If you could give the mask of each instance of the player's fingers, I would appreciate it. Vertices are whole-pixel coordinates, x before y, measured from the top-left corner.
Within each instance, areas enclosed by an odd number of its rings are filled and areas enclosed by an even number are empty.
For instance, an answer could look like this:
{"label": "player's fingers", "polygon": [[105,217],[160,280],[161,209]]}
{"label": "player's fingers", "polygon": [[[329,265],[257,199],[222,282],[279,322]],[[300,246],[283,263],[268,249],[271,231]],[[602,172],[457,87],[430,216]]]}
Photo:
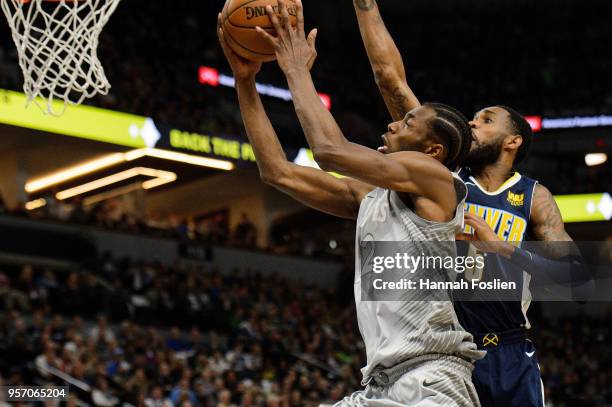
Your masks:
{"label": "player's fingers", "polygon": [[225,45],[225,44],[222,27],[220,25],[218,26],[217,27],[217,35],[220,43],[223,49]]}
{"label": "player's fingers", "polygon": [[475,240],[474,235],[470,234],[462,233],[460,233],[456,235],[456,240],[463,241],[473,241]]}
{"label": "player's fingers", "polygon": [[297,30],[298,34],[303,35],[305,34],[304,21],[303,10],[303,6],[301,0],[295,0],[295,5],[297,16]]}
{"label": "player's fingers", "polygon": [[465,217],[477,220],[484,221],[484,219],[480,216],[477,215],[470,212],[466,212],[464,213]]}
{"label": "player's fingers", "polygon": [[478,229],[482,226],[476,219],[465,217],[464,219],[464,223],[469,226],[473,227],[474,229]]}
{"label": "player's fingers", "polygon": [[309,47],[312,51],[312,54],[308,62],[308,70],[311,70],[316,60],[318,54],[316,48],[316,43],[317,29],[313,29],[309,34],[307,38],[307,43]]}
{"label": "player's fingers", "polygon": [[222,31],[222,18],[221,13],[218,14],[217,29],[217,34],[220,39],[221,39]]}
{"label": "player's fingers", "polygon": [[278,0],[278,4],[279,10],[281,17],[281,24],[282,28],[288,31],[288,32],[291,31],[291,25],[289,20],[289,16],[287,8],[287,5],[285,4],[285,0]]}
{"label": "player's fingers", "polygon": [[224,34],[222,28],[219,28],[218,32],[219,42],[221,46],[223,52],[227,59],[228,58],[229,60],[230,54],[227,44],[225,40]]}
{"label": "player's fingers", "polygon": [[473,225],[475,224],[478,225],[482,225],[485,223],[484,219],[478,216],[471,213],[465,213],[464,216],[465,222],[470,221],[472,226]]}
{"label": "player's fingers", "polygon": [[311,30],[307,38],[307,42],[310,48],[316,51],[316,38],[318,33],[318,29],[314,28],[316,29]]}
{"label": "player's fingers", "polygon": [[279,37],[284,37],[285,33],[280,24],[278,17],[271,6],[267,5],[269,6],[266,6],[266,11],[271,22],[276,32]]}
{"label": "player's fingers", "polygon": [[277,43],[277,39],[273,36],[260,27],[256,25],[256,30],[259,34],[270,46],[275,47]]}

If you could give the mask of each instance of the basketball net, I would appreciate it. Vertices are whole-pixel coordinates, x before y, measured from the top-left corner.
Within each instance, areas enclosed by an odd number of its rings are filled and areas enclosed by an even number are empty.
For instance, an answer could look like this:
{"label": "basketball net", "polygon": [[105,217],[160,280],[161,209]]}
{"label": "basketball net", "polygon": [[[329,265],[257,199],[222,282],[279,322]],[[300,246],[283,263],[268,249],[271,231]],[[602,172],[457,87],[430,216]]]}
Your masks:
{"label": "basketball net", "polygon": [[[32,101],[43,110],[55,116],[62,115],[68,104],[77,105],[98,94],[107,94],[110,86],[97,55],[98,40],[100,33],[121,0],[0,0],[0,4],[12,31],[12,37],[17,47],[19,62],[24,78],[23,90],[27,96],[28,106]],[[54,110],[52,103],[54,99],[63,100],[63,106],[58,110]]]}

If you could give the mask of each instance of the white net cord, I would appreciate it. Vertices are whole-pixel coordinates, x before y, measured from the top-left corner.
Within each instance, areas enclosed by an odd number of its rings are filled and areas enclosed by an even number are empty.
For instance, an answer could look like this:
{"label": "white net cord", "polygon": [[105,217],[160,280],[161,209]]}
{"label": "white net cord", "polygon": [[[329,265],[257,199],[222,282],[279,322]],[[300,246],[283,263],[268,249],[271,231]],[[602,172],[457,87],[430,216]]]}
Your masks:
{"label": "white net cord", "polygon": [[[110,86],[101,63],[97,56],[98,40],[100,33],[121,0],[58,0],[54,1],[36,0],[0,0],[0,4],[12,31],[12,36],[18,51],[19,62],[24,78],[23,89],[28,98],[28,103],[33,102],[44,110],[40,103],[46,104],[46,111],[57,116],[63,114],[68,104],[76,105],[98,94],[107,94]],[[55,98],[64,101],[60,110],[54,110],[52,103]]]}

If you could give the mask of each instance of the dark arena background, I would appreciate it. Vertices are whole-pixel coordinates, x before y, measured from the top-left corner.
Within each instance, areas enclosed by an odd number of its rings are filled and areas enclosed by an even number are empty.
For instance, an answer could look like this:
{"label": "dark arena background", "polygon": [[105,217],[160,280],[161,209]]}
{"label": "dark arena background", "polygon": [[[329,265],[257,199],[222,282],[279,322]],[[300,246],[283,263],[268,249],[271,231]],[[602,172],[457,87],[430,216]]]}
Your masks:
{"label": "dark arena background", "polygon": [[[216,16],[224,4],[221,0],[171,2],[123,0],[100,36],[99,55],[112,87],[110,93],[69,109],[60,122],[38,113],[23,115],[22,76],[10,30],[4,19],[0,24],[0,385],[70,385],[68,406],[314,406],[335,401],[359,388],[366,355],[357,324],[353,294],[355,225],[308,209],[260,181],[251,146],[245,136],[231,74],[215,35]],[[558,201],[569,235],[581,241],[612,241],[612,172],[607,158],[612,149],[612,29],[609,0],[379,1],[383,17],[404,58],[408,81],[422,101],[443,102],[459,108],[467,116],[489,104],[511,105],[528,117],[535,134],[531,157],[518,169],[546,185]],[[538,350],[547,407],[612,407],[612,303],[598,302],[581,305],[569,303],[533,303],[528,315],[532,326],[529,335]],[[376,148],[390,120],[368,63],[351,2],[304,0],[306,28],[318,27],[318,58],[312,73],[318,89],[349,140]],[[301,165],[314,165],[278,65],[270,62],[257,77],[263,99],[289,159]]]}

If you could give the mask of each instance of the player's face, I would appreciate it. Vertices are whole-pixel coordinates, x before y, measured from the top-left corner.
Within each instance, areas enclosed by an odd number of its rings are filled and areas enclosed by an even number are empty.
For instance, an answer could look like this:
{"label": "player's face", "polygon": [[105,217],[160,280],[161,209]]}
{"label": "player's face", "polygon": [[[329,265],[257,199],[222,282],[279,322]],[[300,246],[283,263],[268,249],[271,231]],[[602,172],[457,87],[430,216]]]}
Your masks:
{"label": "player's face", "polygon": [[498,107],[488,107],[476,113],[473,120],[469,122],[472,129],[473,140],[470,151],[468,155],[464,161],[464,165],[473,169],[480,168],[493,164],[498,161],[502,151],[504,140],[509,134],[509,115],[507,111]]}
{"label": "player's face", "polygon": [[509,114],[505,109],[498,107],[488,107],[476,113],[473,120],[469,122],[472,129],[473,139],[471,150],[477,149],[481,146],[499,143],[499,139],[503,138],[509,135]]}
{"label": "player's face", "polygon": [[407,113],[403,120],[392,123],[388,125],[388,131],[382,136],[383,146],[379,147],[378,151],[385,154],[403,151],[424,151],[433,143],[429,136],[431,132],[429,124],[435,115],[435,110],[425,107],[419,107]]}

